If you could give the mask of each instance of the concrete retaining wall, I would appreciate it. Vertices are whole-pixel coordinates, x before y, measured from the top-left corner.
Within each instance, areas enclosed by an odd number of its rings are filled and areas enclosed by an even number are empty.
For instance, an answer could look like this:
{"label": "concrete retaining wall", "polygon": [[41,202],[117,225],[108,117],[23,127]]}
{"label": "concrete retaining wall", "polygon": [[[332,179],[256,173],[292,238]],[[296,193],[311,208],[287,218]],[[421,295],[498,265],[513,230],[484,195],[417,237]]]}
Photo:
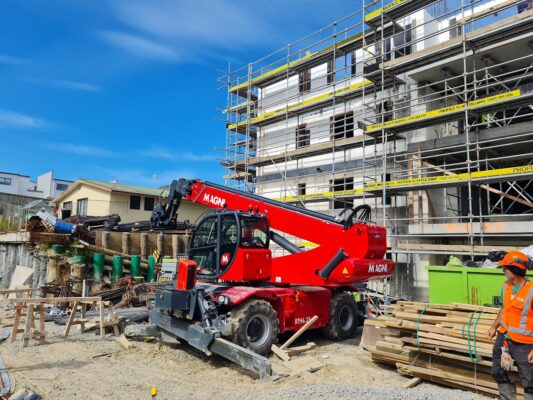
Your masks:
{"label": "concrete retaining wall", "polygon": [[17,265],[28,267],[33,269],[35,273],[24,283],[35,288],[44,283],[46,278],[48,257],[40,255],[37,248],[30,244],[22,242],[0,242],[0,285],[3,290],[9,288],[13,274]]}

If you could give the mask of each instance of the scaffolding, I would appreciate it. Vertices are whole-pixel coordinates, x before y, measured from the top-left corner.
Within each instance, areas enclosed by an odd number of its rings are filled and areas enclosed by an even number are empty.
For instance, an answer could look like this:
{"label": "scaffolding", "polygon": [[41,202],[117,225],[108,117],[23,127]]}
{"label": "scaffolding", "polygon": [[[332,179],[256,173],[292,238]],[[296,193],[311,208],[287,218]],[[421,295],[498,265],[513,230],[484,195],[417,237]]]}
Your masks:
{"label": "scaffolding", "polygon": [[335,215],[343,208],[368,203],[373,206],[375,221],[388,227],[390,253],[405,274],[413,274],[412,266],[422,258],[427,262],[441,262],[450,251],[473,258],[484,255],[493,247],[529,245],[533,234],[533,70],[533,11],[530,0],[443,0],[439,1],[403,0],[364,0],[361,9],[243,68],[227,72],[223,78],[228,90],[228,104],[224,111],[226,118],[225,181],[227,185]]}

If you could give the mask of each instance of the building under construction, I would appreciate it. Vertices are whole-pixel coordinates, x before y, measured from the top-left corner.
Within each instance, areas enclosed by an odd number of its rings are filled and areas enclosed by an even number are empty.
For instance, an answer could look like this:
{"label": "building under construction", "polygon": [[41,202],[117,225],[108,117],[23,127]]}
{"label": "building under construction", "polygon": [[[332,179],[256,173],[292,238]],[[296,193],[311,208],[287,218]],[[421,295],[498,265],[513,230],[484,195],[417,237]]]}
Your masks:
{"label": "building under construction", "polygon": [[[365,203],[373,207],[373,221],[388,227],[390,254],[398,267],[389,287],[393,293],[412,294],[408,288],[427,288],[426,265],[444,265],[450,255],[473,259],[483,259],[489,251],[530,245],[533,241],[533,122],[533,11],[531,1],[488,0],[396,0],[392,2],[363,0],[362,9],[240,69],[229,69],[223,78],[228,90],[226,147],[225,152],[225,184],[334,215],[346,208]],[[424,297],[421,289],[415,297]]]}

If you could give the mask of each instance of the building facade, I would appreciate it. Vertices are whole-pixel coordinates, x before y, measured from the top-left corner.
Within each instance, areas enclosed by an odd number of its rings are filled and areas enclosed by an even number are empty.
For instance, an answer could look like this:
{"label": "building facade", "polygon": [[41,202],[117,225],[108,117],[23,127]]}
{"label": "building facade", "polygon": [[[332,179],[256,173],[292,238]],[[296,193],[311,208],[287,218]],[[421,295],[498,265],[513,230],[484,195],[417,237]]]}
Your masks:
{"label": "building facade", "polygon": [[[81,179],[74,182],[72,186],[53,200],[59,211],[66,217],[71,215],[94,216],[105,216],[113,214],[119,214],[122,223],[126,223],[149,220],[155,204],[166,195],[166,189],[157,189],[93,180]],[[195,223],[199,217],[209,210],[209,208],[183,199],[180,206],[179,215],[179,221],[189,220],[191,223]]]}
{"label": "building facade", "polygon": [[423,298],[427,282],[426,265],[443,265],[450,254],[481,260],[491,249],[505,249],[531,244],[533,237],[533,184],[533,11],[530,1],[483,0],[467,1],[396,0],[392,2],[363,0],[363,7],[350,15],[239,70],[230,71],[224,76],[228,89],[225,184],[330,214],[365,203],[373,206],[373,221],[388,227],[390,255],[397,263],[397,272],[390,282],[393,292]]}
{"label": "building facade", "polygon": [[16,204],[26,204],[37,199],[52,199],[67,189],[73,182],[68,180],[56,179],[51,171],[37,177],[37,182],[31,180],[29,176],[16,173],[6,172],[0,172],[0,201],[5,203]]}

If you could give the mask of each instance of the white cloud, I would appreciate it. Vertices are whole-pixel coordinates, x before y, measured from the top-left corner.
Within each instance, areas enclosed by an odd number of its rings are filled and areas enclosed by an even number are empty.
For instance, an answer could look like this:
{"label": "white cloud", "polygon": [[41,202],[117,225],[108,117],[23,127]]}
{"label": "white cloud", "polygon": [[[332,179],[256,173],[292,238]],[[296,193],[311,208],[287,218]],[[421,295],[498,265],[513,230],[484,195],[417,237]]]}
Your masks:
{"label": "white cloud", "polygon": [[166,149],[157,147],[152,147],[151,149],[145,150],[139,152],[139,155],[147,157],[150,157],[164,159],[176,159],[177,155]]}
{"label": "white cloud", "polygon": [[172,152],[167,149],[158,147],[152,147],[147,150],[140,151],[139,155],[147,157],[151,157],[155,158],[171,160],[180,160],[197,162],[212,161],[216,161],[216,156],[212,154],[197,154],[187,151],[184,152],[180,150]]}
{"label": "white cloud", "polygon": [[238,3],[228,0],[202,0],[188,1],[162,0],[155,2],[149,2],[137,0],[117,1],[113,3],[117,18],[130,27],[146,34],[172,39],[186,40],[195,43],[199,42],[218,45],[224,47],[231,47],[245,43],[253,43],[265,33],[264,27],[266,22],[247,9],[247,5]]}
{"label": "white cloud", "polygon": [[270,5],[266,5],[228,0],[197,0],[193,1],[177,0],[161,0],[154,2],[135,0],[124,1],[114,0],[112,4],[116,19],[124,25],[126,31],[101,32],[102,38],[113,45],[118,46],[139,57],[160,61],[173,62],[202,63],[207,59],[220,58],[220,53],[249,46],[257,46],[268,42],[279,33],[274,24],[275,19],[269,18],[261,10]]}
{"label": "white cloud", "polygon": [[0,63],[19,65],[23,64],[27,62],[27,60],[23,58],[9,55],[5,54],[0,54]]}
{"label": "white cloud", "polygon": [[103,92],[103,88],[99,86],[90,83],[73,81],[63,80],[56,80],[54,83],[61,87],[68,89],[84,91],[90,92],[99,93]]}
{"label": "white cloud", "polygon": [[178,54],[171,48],[152,40],[136,35],[125,33],[110,31],[101,32],[101,37],[106,41],[130,53],[139,57],[153,60],[169,62],[174,62],[178,60]]}
{"label": "white cloud", "polygon": [[23,80],[24,81],[41,85],[71,90],[90,92],[95,93],[99,93],[103,92],[103,88],[99,86],[90,83],[78,81],[65,80],[57,79],[44,79],[28,78]]}
{"label": "white cloud", "polygon": [[49,126],[49,123],[41,119],[25,114],[18,113],[6,110],[0,110],[0,128],[43,128]]}
{"label": "white cloud", "polygon": [[[113,28],[114,32],[104,32],[106,41],[126,49],[132,54],[154,60],[187,63],[202,63],[215,60],[219,61],[238,58],[240,53],[246,53],[251,49],[269,51],[282,46],[301,37],[326,24],[333,18],[343,17],[346,10],[353,11],[346,1],[332,0],[333,4],[330,8],[317,0],[257,0],[253,1],[231,0],[159,0],[155,1],[137,0],[111,0],[111,11],[118,22],[122,23],[122,28]],[[303,42],[296,47],[304,47],[311,43]],[[320,12],[312,12],[316,8]]]}
{"label": "white cloud", "polygon": [[190,161],[214,161],[216,160],[216,156],[211,154],[196,154],[188,152],[186,152],[182,155],[182,159]]}
{"label": "white cloud", "polygon": [[106,149],[101,148],[97,147],[84,145],[65,143],[52,143],[45,145],[50,149],[63,152],[80,155],[86,155],[100,157],[108,157],[112,155],[112,152]]}

